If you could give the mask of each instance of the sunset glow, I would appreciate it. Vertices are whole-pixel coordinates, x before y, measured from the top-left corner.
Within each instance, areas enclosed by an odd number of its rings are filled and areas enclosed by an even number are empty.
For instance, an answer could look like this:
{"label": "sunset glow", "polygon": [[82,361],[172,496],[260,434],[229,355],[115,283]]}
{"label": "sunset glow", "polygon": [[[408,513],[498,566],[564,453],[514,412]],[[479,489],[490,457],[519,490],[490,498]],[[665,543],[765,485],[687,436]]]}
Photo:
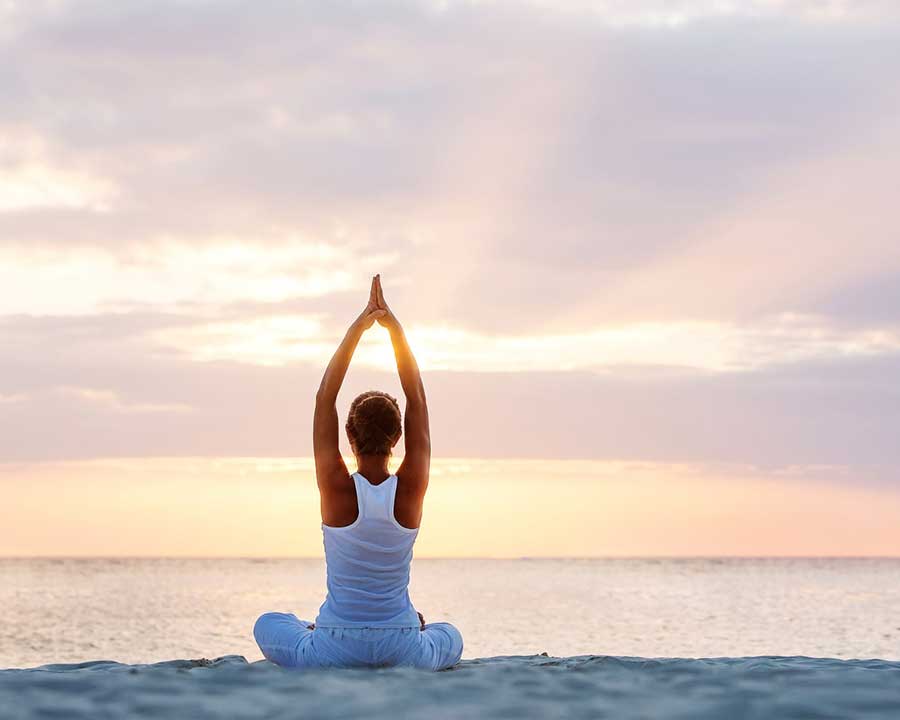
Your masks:
{"label": "sunset glow", "polygon": [[[655,463],[458,459],[434,462],[425,523],[416,548],[419,557],[517,557],[837,555],[893,555],[900,544],[900,491],[883,492],[844,468],[796,468],[775,472],[736,467],[704,467]],[[0,555],[128,556],[165,556],[318,557],[322,551],[318,498],[311,459],[205,458],[137,458],[3,468],[1,479],[9,485],[1,517],[5,528]]]}
{"label": "sunset glow", "polygon": [[[428,397],[435,464],[421,545],[423,555],[892,554],[900,553],[900,252],[895,185],[900,159],[900,12],[893,2],[656,1],[600,2],[406,0],[360,13],[343,3],[279,3],[247,11],[232,3],[171,4],[158,18],[141,3],[13,2],[0,2],[0,463],[1,554],[315,555],[321,551],[311,460],[311,412],[322,371],[367,298],[369,278],[377,272],[418,360]],[[376,387],[403,399],[388,333],[377,325],[361,341],[337,403],[341,426],[355,394]]]}

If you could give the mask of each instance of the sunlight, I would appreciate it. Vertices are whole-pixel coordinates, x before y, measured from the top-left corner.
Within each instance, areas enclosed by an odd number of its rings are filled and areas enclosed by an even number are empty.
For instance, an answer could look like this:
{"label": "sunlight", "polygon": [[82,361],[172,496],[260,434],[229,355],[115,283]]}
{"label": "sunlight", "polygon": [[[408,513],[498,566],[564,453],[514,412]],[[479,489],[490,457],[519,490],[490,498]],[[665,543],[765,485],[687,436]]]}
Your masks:
{"label": "sunlight", "polygon": [[[474,557],[672,555],[888,555],[900,545],[900,495],[893,486],[867,485],[847,468],[794,467],[783,473],[749,467],[617,461],[446,458],[433,460],[428,504],[417,556],[470,556]],[[131,458],[31,464],[0,464],[7,495],[0,513],[6,531],[0,539],[0,555],[35,555],[320,556],[322,551],[318,496],[312,458]],[[403,458],[393,458],[394,470]]]}
{"label": "sunlight", "polygon": [[[821,317],[784,315],[764,320],[753,326],[740,326],[732,323],[700,322],[641,323],[604,327],[582,333],[509,336],[492,336],[448,326],[411,325],[405,333],[416,350],[417,361],[423,370],[502,372],[593,370],[604,368],[651,365],[691,368],[720,372],[751,371],[771,364],[829,356],[870,356],[900,350],[900,334],[891,329],[840,329]],[[177,348],[196,360],[232,360],[270,366],[302,361],[324,367],[334,351],[336,337],[324,333],[321,316],[292,315],[251,319],[237,323],[217,322],[156,332],[154,338],[163,345]],[[363,336],[353,360],[356,365],[393,372],[395,361],[388,333],[378,326]]]}

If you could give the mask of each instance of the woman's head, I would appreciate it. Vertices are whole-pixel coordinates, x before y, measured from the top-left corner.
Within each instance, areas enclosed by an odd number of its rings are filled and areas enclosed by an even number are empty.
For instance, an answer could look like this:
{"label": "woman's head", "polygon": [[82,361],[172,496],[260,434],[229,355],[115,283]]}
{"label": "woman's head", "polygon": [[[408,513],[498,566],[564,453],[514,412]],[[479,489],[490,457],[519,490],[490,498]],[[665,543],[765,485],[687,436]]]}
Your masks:
{"label": "woman's head", "polygon": [[355,455],[389,455],[401,436],[401,413],[397,400],[387,393],[373,390],[362,393],[356,397],[351,404],[346,425],[347,435]]}

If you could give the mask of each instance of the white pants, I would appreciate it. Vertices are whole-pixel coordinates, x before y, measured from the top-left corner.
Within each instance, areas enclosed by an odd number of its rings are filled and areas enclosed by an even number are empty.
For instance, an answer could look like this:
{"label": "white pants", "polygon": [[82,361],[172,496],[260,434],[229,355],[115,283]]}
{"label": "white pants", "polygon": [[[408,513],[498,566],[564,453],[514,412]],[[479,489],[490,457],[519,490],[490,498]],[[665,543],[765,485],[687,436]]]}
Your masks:
{"label": "white pants", "polygon": [[294,614],[273,612],[262,615],[255,624],[254,636],[265,658],[279,666],[297,668],[410,666],[435,671],[451,667],[459,661],[463,650],[463,640],[459,631],[449,623],[427,623],[423,629],[415,628],[307,628],[312,623],[298,619]]}

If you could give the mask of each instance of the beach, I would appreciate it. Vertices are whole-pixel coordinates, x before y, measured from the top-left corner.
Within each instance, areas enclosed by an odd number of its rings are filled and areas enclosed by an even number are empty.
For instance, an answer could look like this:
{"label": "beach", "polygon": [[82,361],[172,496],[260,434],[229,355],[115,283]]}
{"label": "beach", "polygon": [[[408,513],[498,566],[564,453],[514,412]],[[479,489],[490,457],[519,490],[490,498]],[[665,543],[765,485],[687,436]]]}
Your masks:
{"label": "beach", "polygon": [[250,663],[238,655],[211,660],[183,660],[131,666],[106,661],[0,672],[0,706],[4,718],[19,720],[54,717],[77,718],[264,718],[293,716],[308,718],[627,718],[665,717],[670,719],[775,718],[893,718],[900,714],[900,662],[852,661],[798,657],[764,657],[697,659],[657,659],[596,656],[567,657],[520,656],[465,660],[452,670],[436,673],[405,669],[289,671],[262,661]]}

